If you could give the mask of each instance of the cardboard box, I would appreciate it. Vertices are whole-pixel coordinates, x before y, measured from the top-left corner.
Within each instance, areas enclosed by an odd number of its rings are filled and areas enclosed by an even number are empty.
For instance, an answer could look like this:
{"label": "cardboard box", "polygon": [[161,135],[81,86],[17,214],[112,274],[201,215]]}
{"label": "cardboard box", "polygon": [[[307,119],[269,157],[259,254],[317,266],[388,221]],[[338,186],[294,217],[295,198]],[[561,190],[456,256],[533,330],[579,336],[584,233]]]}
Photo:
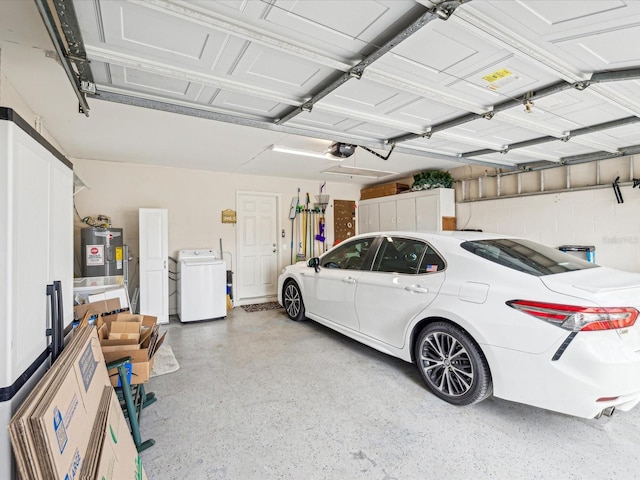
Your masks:
{"label": "cardboard box", "polygon": [[360,200],[363,200],[398,194],[410,190],[410,186],[409,185],[396,182],[391,182],[383,184],[365,188],[361,190]]}
{"label": "cardboard box", "polygon": [[103,316],[106,315],[116,314],[123,311],[122,305],[119,299],[115,298],[106,300],[102,300],[84,304],[78,305],[74,307],[74,327],[79,326],[95,325],[99,329],[103,323]]}
{"label": "cardboard box", "polygon": [[107,354],[113,353],[120,352],[121,358],[128,355],[122,355],[122,351],[123,352],[142,348],[138,340],[132,340],[128,339],[122,340],[107,340],[101,340],[101,346],[104,356],[110,356]]}
{"label": "cardboard box", "polygon": [[88,302],[96,302],[102,300],[115,299],[119,299],[121,308],[125,308],[128,310],[130,305],[128,295],[127,289],[123,286],[117,287],[111,287],[102,292],[87,295]]}
{"label": "cardboard box", "polygon": [[[131,366],[131,373],[129,377],[129,383],[132,385],[145,383],[149,380],[154,361],[154,356],[150,359],[145,361],[132,361]],[[111,385],[115,387],[120,386],[120,380],[116,368],[109,371]]]}
{"label": "cardboard box", "polygon": [[103,394],[100,412],[94,423],[90,444],[85,456],[86,460],[81,471],[80,480],[146,480],[146,475],[131,435],[117,396],[111,387],[107,387]]}
{"label": "cardboard box", "polygon": [[[101,343],[103,354],[107,363],[129,357],[131,358],[132,366],[131,384],[146,383],[149,379],[153,363],[153,356],[164,340],[166,333],[159,337],[159,331],[157,325],[157,317],[146,315],[137,315],[125,313],[103,317],[105,324],[100,330]],[[140,328],[140,337],[137,343],[130,339],[112,339],[108,334],[115,323],[139,322]],[[109,373],[111,384],[116,387],[119,381],[117,369],[111,369]]]}
{"label": "cardboard box", "polygon": [[96,330],[92,328],[77,328],[74,336],[55,363],[28,397],[12,419],[9,426],[21,478],[49,478],[54,479],[77,478],[83,463],[91,434],[90,426],[94,423],[105,387],[110,384]]}
{"label": "cardboard box", "polygon": [[[148,348],[150,338],[155,330],[157,333],[157,317],[146,315],[138,315],[126,313],[119,313],[119,314],[103,316],[104,324],[99,331],[99,337],[103,346],[128,345],[138,344],[141,346],[146,345]],[[112,339],[110,336],[114,324],[116,327],[120,331],[125,328],[121,323],[136,324],[140,335],[138,341],[133,341],[130,339]],[[106,356],[105,358],[107,362],[117,359]]]}
{"label": "cardboard box", "polygon": [[93,313],[99,315],[107,315],[121,310],[121,305],[120,300],[116,298],[111,298],[113,299],[103,300],[74,306],[74,318],[77,320],[81,320],[85,317],[86,313]]}
{"label": "cardboard box", "polygon": [[141,319],[133,319],[131,320],[109,322],[108,340],[134,340],[136,343],[140,341],[140,335],[142,324]]}

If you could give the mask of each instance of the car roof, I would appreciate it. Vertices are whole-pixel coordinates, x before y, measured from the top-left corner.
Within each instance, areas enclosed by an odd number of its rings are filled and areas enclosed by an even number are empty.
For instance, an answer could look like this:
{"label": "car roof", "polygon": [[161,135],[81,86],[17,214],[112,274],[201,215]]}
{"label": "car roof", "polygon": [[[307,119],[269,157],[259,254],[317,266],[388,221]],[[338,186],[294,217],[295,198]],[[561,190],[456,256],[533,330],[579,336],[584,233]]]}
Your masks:
{"label": "car roof", "polygon": [[381,235],[390,236],[399,236],[417,238],[421,238],[425,240],[438,240],[436,239],[446,240],[447,238],[454,239],[458,241],[484,240],[488,239],[507,238],[515,238],[515,237],[507,235],[493,233],[473,231],[379,231],[358,235],[358,237],[377,236]]}

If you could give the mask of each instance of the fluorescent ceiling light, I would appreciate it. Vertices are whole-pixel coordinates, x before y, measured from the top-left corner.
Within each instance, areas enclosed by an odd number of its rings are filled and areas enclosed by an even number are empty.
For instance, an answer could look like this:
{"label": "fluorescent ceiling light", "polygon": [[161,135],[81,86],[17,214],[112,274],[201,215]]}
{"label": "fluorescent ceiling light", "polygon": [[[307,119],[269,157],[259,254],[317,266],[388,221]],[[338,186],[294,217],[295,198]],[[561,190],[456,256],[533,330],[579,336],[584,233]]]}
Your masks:
{"label": "fluorescent ceiling light", "polygon": [[342,161],[344,158],[335,157],[326,153],[321,153],[319,152],[295,148],[277,145],[271,145],[270,149],[275,152],[285,153],[316,158],[321,158],[326,160],[337,161]]}
{"label": "fluorescent ceiling light", "polygon": [[322,171],[324,173],[348,176],[354,177],[369,178],[374,178],[376,179],[398,174],[398,172],[385,171],[353,167],[346,166],[338,165]]}

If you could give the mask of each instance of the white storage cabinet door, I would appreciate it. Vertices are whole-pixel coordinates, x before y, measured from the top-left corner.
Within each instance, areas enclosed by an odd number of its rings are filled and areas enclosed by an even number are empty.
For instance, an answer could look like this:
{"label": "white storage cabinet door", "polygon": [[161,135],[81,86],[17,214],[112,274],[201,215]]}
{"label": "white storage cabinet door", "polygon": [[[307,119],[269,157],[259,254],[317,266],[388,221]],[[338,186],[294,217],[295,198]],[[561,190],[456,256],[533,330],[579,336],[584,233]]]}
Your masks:
{"label": "white storage cabinet door", "polygon": [[140,314],[156,316],[159,323],[169,323],[168,304],[168,209],[140,208],[139,213],[140,289]]}

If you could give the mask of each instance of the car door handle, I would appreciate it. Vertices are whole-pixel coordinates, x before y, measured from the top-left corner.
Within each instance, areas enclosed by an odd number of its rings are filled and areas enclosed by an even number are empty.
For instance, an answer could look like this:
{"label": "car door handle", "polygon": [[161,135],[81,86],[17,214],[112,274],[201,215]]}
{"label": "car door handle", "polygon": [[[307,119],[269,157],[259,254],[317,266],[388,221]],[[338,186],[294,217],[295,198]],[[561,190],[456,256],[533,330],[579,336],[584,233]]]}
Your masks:
{"label": "car door handle", "polygon": [[351,284],[355,284],[357,280],[352,277],[347,277],[342,280],[345,283]]}
{"label": "car door handle", "polygon": [[422,287],[418,285],[412,285],[404,287],[405,290],[416,293],[427,293],[429,292],[428,288]]}

